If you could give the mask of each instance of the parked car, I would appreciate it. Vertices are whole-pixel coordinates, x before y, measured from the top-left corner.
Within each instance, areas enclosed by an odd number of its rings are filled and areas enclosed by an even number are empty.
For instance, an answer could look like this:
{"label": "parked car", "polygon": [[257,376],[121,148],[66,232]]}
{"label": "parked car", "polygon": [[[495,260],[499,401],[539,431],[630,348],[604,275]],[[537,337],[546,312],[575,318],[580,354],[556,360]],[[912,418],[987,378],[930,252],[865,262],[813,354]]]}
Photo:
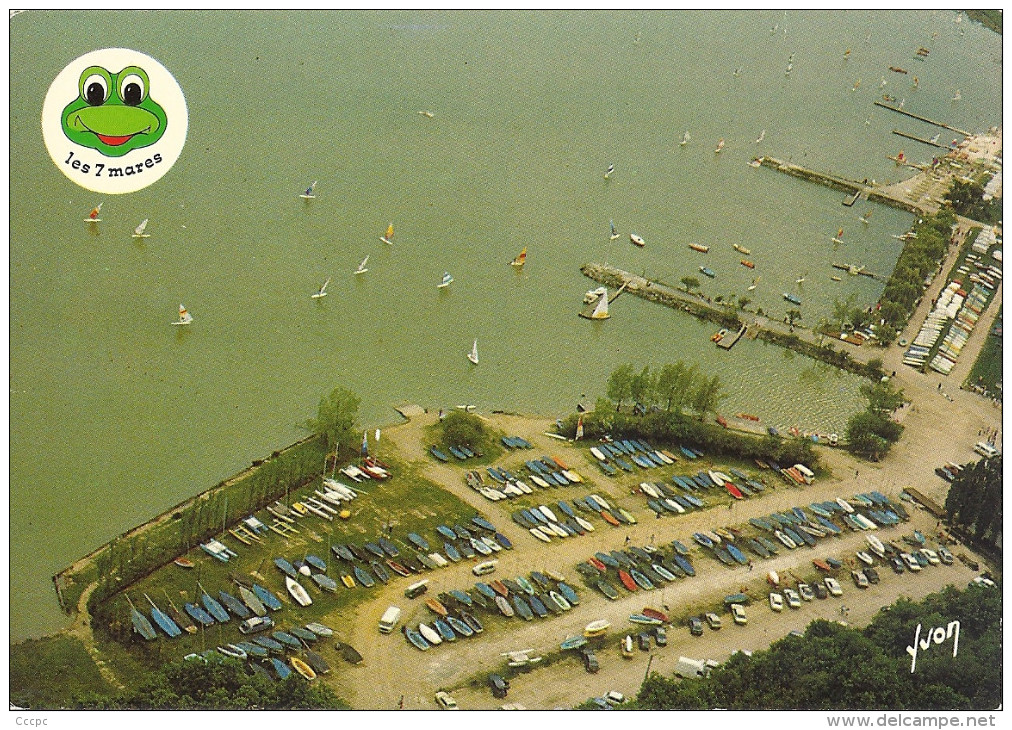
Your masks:
{"label": "parked car", "polygon": [[977,585],[988,587],[996,587],[995,582],[989,578],[982,576],[977,576],[971,581],[970,586]]}
{"label": "parked car", "polygon": [[641,651],[649,651],[650,647],[650,635],[646,632],[640,632],[637,636],[638,646]]}
{"label": "parked car", "polygon": [[851,572],[852,578],[856,586],[863,589],[869,587],[869,582],[866,576],[862,571],[855,570]]}
{"label": "parked car", "polygon": [[590,673],[595,673],[599,671],[600,667],[598,660],[594,652],[588,648],[583,651],[583,657],[586,671]]}
{"label": "parked car", "polygon": [[771,592],[769,595],[770,608],[774,611],[779,612],[783,610],[784,604],[783,598],[778,592]]}
{"label": "parked car", "polygon": [[503,698],[507,695],[510,683],[501,676],[497,674],[491,674],[488,679],[488,683],[491,689],[493,696],[497,698]]}
{"label": "parked car", "polygon": [[698,617],[694,616],[689,618],[688,621],[691,635],[696,636],[703,636],[703,621]]}
{"label": "parked car", "polygon": [[810,601],[814,600],[815,596],[811,588],[808,584],[803,582],[799,582],[797,588],[799,593],[801,597],[804,601]]}
{"label": "parked car", "polygon": [[951,565],[955,562],[952,553],[948,549],[943,546],[938,548],[938,554],[941,562],[946,565]]}
{"label": "parked car", "polygon": [[625,697],[623,693],[613,690],[605,694],[604,697],[609,703],[615,705],[623,703],[625,701]]}
{"label": "parked car", "polygon": [[785,587],[783,590],[784,597],[789,607],[793,609],[799,609],[801,606],[801,599],[798,593],[789,587]]}
{"label": "parked car", "polygon": [[722,626],[722,621],[720,617],[716,614],[712,612],[707,612],[705,615],[705,619],[712,630],[719,630]]}
{"label": "parked car", "polygon": [[905,564],[903,560],[898,557],[894,557],[891,561],[891,566],[894,572],[898,574],[902,574],[905,569]]}
{"label": "parked car", "polygon": [[460,710],[454,698],[448,693],[444,691],[440,691],[435,694],[435,700],[440,709],[451,710]]}
{"label": "parked car", "polygon": [[866,577],[870,584],[876,585],[880,582],[880,578],[877,572],[874,568],[869,567],[863,571]]}
{"label": "parked car", "polygon": [[933,550],[927,548],[921,549],[921,554],[926,558],[931,565],[939,565],[941,561],[938,553]]}
{"label": "parked car", "polygon": [[843,592],[839,583],[833,577],[826,577],[824,581],[826,588],[831,595],[835,597],[842,596]]}
{"label": "parked car", "polygon": [[823,583],[819,582],[813,584],[813,589],[816,596],[820,600],[828,598],[828,592],[825,587]]}
{"label": "parked car", "polygon": [[744,609],[742,605],[737,603],[731,605],[731,612],[735,624],[742,625],[747,625],[747,617]]}
{"label": "parked car", "polygon": [[662,647],[667,645],[667,637],[666,630],[661,626],[657,626],[654,630],[654,635],[657,646]]}

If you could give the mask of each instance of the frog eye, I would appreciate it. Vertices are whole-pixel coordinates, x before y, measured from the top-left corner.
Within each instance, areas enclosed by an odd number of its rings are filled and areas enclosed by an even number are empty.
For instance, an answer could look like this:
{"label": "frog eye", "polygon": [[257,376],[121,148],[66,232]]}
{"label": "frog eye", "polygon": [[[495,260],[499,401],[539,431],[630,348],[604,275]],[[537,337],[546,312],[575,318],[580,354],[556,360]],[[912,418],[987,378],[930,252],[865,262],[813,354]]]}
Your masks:
{"label": "frog eye", "polygon": [[127,105],[131,106],[135,106],[139,104],[147,97],[148,87],[148,81],[147,74],[141,69],[137,67],[129,67],[120,72],[118,93],[123,102]]}
{"label": "frog eye", "polygon": [[108,79],[101,74],[95,73],[85,78],[82,84],[82,97],[90,106],[98,106],[103,104],[107,99],[109,94]]}

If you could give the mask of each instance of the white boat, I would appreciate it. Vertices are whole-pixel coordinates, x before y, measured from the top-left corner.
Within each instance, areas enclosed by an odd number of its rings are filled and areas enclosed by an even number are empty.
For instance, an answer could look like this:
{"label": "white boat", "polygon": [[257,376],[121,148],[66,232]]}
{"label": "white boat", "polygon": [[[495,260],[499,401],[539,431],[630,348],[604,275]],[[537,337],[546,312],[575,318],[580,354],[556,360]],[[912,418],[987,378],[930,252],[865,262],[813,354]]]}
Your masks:
{"label": "white boat", "polygon": [[601,296],[606,295],[607,291],[606,287],[600,287],[586,292],[583,300],[585,304],[590,304],[596,301]]}
{"label": "white boat", "polygon": [[689,133],[690,132],[686,131],[683,136],[682,140],[679,143],[680,146],[684,146],[689,142],[691,138]]}
{"label": "white boat", "polygon": [[646,482],[644,482],[639,485],[641,490],[649,496],[658,500],[661,496],[657,489],[652,485]]}
{"label": "white boat", "polygon": [[779,585],[780,580],[779,576],[777,572],[772,570],[767,573],[767,580],[769,584],[775,587]]}
{"label": "white boat", "polygon": [[607,288],[605,292],[599,296],[597,303],[592,313],[589,315],[589,319],[596,320],[601,320],[609,318],[610,316],[608,308],[608,299]]}
{"label": "white boat", "polygon": [[311,295],[311,298],[316,299],[320,299],[327,296],[326,289],[332,279],[329,277],[317,292]]}
{"label": "white boat", "polygon": [[836,236],[831,239],[833,243],[839,244],[843,244],[842,236],[843,238],[843,228],[840,228],[838,231]]}
{"label": "white boat", "polygon": [[758,137],[755,141],[756,145],[757,144],[763,141],[765,137],[766,133],[766,129],[763,129]]}
{"label": "white boat", "polygon": [[388,226],[384,235],[380,237],[380,240],[385,243],[392,245],[393,244],[394,228],[392,221]]}
{"label": "white boat", "polygon": [[748,255],[752,252],[747,248],[739,244],[735,243],[732,245],[735,250],[745,255]]}
{"label": "white boat", "polygon": [[593,456],[600,461],[605,461],[607,460],[603,453],[598,447],[591,447],[590,451]]}
{"label": "white boat", "polygon": [[299,582],[286,575],[286,588],[295,601],[301,606],[305,607],[311,604],[312,600],[305,588]]}
{"label": "white boat", "polygon": [[356,275],[365,273],[369,270],[366,267],[369,257],[368,254],[359,265],[355,272]]}
{"label": "white boat", "polygon": [[609,179],[610,175],[614,170],[615,168],[614,164],[610,164],[605,174],[604,175],[604,179]]}
{"label": "white boat", "polygon": [[444,272],[441,283],[436,286],[441,289],[446,287],[455,280],[449,272]]}
{"label": "white boat", "polygon": [[588,638],[603,635],[610,627],[610,622],[605,619],[601,619],[593,621],[586,625],[584,632],[584,636]]}
{"label": "white boat", "polygon": [[314,191],[316,185],[318,181],[314,181],[306,190],[302,195],[301,193],[299,197],[307,200],[316,198]]}
{"label": "white boat", "polygon": [[953,97],[952,98],[953,101],[960,101],[961,99],[961,94],[959,89],[957,89]]}
{"label": "white boat", "polygon": [[747,287],[747,291],[752,291],[756,289],[758,281],[762,278],[760,277],[756,277],[753,281],[751,285]]}
{"label": "white boat", "polygon": [[548,519],[554,523],[558,523],[558,518],[551,509],[544,505],[539,505],[538,510]]}
{"label": "white boat", "polygon": [[640,247],[645,246],[645,242],[643,238],[638,235],[634,233],[630,233],[630,239],[632,243]]}
{"label": "white boat", "polygon": [[534,537],[543,542],[547,543],[551,542],[550,538],[545,535],[539,528],[530,528],[529,531]]}
{"label": "white boat", "polygon": [[634,653],[633,650],[634,645],[631,635],[626,635],[621,644],[623,658],[631,659]]}
{"label": "white boat", "polygon": [[874,566],[874,558],[866,552],[862,551],[857,551],[856,556],[861,562],[869,566]]}
{"label": "white boat", "polygon": [[867,225],[869,222],[868,218],[869,219],[872,214],[872,210],[867,212],[863,216],[859,217],[859,220]]}
{"label": "white boat", "polygon": [[611,508],[608,502],[607,502],[602,498],[596,494],[592,494],[589,496],[605,510],[610,510]]}
{"label": "white boat", "polygon": [[801,284],[805,282],[806,278],[806,274],[801,277],[797,279],[796,280],[795,284]]}
{"label": "white boat", "polygon": [[723,138],[720,138],[718,142],[717,146],[714,153],[718,154],[722,151],[725,145],[725,142]]}
{"label": "white boat", "polygon": [[591,523],[578,515],[573,518],[577,524],[587,532],[593,532],[595,529]]}
{"label": "white boat", "polygon": [[418,631],[423,637],[427,641],[432,645],[438,645],[442,643],[442,638],[436,630],[424,623],[419,623],[418,627]]}
{"label": "white boat", "polygon": [[874,535],[867,535],[866,540],[871,550],[880,557],[885,557],[885,549],[883,543]]}
{"label": "white boat", "polygon": [[188,325],[192,323],[193,319],[192,315],[188,312],[183,304],[179,304],[179,320],[170,323],[174,325]]}
{"label": "white boat", "polygon": [[100,221],[103,220],[98,217],[103,203],[100,204],[91,210],[88,216],[85,220],[85,222],[94,223],[102,222]]}
{"label": "white boat", "polygon": [[140,223],[135,229],[132,235],[133,238],[146,238],[150,237],[150,234],[146,234],[145,231],[149,219],[143,219]]}
{"label": "white boat", "polygon": [[427,118],[433,118],[435,114],[430,111],[424,110],[422,110],[417,113],[420,115]]}
{"label": "white boat", "polygon": [[471,351],[466,355],[469,361],[476,365],[480,363],[479,362],[477,347],[477,340],[475,339],[472,346]]}
{"label": "white boat", "polygon": [[730,479],[725,479],[723,474],[710,470],[708,474],[711,480],[718,486],[723,486]]}
{"label": "white boat", "polygon": [[835,501],[847,514],[853,514],[854,510],[852,505],[848,501],[841,497],[837,497]]}
{"label": "white boat", "polygon": [[610,240],[616,240],[620,236],[615,227],[612,219],[610,222]]}

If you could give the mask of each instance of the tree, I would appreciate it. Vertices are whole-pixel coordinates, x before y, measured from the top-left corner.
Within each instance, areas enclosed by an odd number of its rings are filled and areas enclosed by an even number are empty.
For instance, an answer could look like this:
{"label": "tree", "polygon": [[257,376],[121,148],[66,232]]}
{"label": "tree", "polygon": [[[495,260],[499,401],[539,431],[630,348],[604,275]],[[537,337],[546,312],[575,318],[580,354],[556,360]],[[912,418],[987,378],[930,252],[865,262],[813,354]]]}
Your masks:
{"label": "tree", "polygon": [[695,277],[691,276],[687,276],[680,279],[680,283],[682,283],[686,290],[690,292],[694,289],[700,288],[700,281]]}
{"label": "tree", "polygon": [[704,376],[700,378],[692,397],[692,405],[702,420],[707,413],[715,412],[720,402],[729,396],[722,390],[722,385],[718,374],[708,378]]}
{"label": "tree", "polygon": [[[906,401],[903,391],[895,389],[891,381],[866,383],[860,387],[860,391],[868,400],[868,410],[878,415],[887,416],[903,405]],[[881,368],[881,359],[878,364]]]}
{"label": "tree", "polygon": [[452,410],[441,421],[443,433],[443,443],[447,446],[477,446],[485,440],[486,430],[482,419],[475,414],[459,410]]}
{"label": "tree", "polygon": [[653,396],[656,389],[656,379],[650,371],[649,366],[644,366],[643,370],[638,374],[633,376],[630,383],[630,396],[634,403],[643,405],[647,405],[653,400]]}
{"label": "tree", "polygon": [[786,314],[789,324],[792,328],[796,321],[801,318],[802,314],[799,310],[795,309],[791,309],[786,312]]}
{"label": "tree", "polygon": [[326,437],[328,450],[334,448],[338,443],[353,444],[357,433],[357,418],[360,399],[356,394],[338,385],[328,396],[321,398],[316,418],[306,420],[305,426],[317,435]]}
{"label": "tree", "polygon": [[1002,525],[1003,503],[1001,484],[1002,470],[1002,456],[981,460],[966,466],[953,482],[948,494],[945,505],[953,525],[962,528],[975,539],[995,547],[1002,544]]}
{"label": "tree", "polygon": [[619,366],[610,375],[608,380],[606,394],[611,400],[616,403],[616,412],[621,410],[622,402],[630,397],[633,379],[635,375],[634,369],[632,364],[627,363]]}
{"label": "tree", "polygon": [[665,364],[658,374],[655,382],[657,399],[665,405],[665,410],[671,411],[673,404],[679,401],[679,391],[682,385],[681,379],[686,367],[681,360],[673,364]]}
{"label": "tree", "polygon": [[833,304],[833,308],[832,323],[841,331],[845,324],[853,320],[853,310],[855,309],[856,293],[852,292],[845,300],[834,299]]}
{"label": "tree", "polygon": [[745,296],[740,296],[738,299],[738,305],[740,309],[744,310],[748,304],[752,301],[749,297]]}
{"label": "tree", "polygon": [[853,415],[848,421],[846,429],[846,436],[849,448],[853,453],[876,462],[887,454],[892,443],[879,433],[882,428],[884,419],[877,415],[866,410]]}

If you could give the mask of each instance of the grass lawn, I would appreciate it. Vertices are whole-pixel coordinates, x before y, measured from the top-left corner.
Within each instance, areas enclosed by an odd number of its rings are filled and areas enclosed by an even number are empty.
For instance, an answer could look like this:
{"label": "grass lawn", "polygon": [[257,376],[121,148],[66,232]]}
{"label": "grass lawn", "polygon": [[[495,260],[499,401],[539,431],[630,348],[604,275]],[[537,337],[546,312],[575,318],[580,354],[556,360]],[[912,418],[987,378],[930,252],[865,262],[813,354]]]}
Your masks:
{"label": "grass lawn", "polygon": [[97,694],[112,694],[113,690],[102,677],[93,661],[80,641],[71,637],[59,635],[40,639],[32,639],[10,646],[10,702],[16,706],[34,709],[56,709],[66,707],[68,698],[76,694],[92,693]]}
{"label": "grass lawn", "polygon": [[[966,387],[977,386],[982,388],[991,394],[1001,394],[1001,387],[1003,376],[1002,356],[1003,352],[1001,337],[989,334],[981,351],[964,385]],[[1002,313],[1000,308],[994,323],[1000,326],[1002,319]]]}

